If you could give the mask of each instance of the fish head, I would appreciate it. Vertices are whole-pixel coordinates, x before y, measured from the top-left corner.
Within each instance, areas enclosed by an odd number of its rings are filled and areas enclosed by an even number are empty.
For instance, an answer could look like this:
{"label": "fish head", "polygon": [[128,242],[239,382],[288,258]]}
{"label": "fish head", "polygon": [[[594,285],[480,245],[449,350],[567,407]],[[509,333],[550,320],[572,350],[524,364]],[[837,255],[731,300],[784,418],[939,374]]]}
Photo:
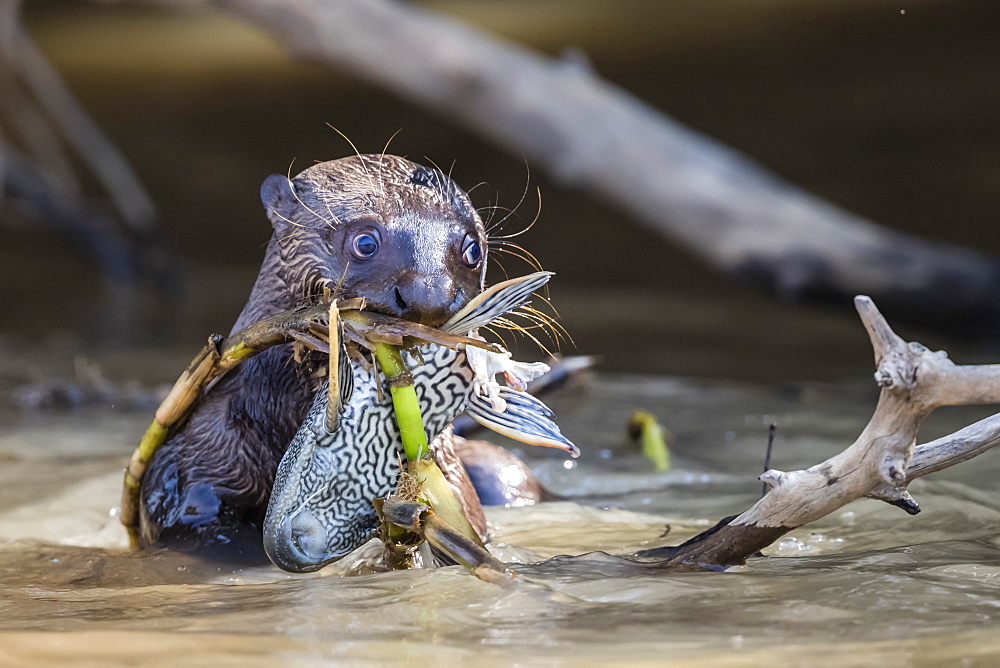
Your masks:
{"label": "fish head", "polygon": [[350,493],[359,488],[357,481],[346,475],[335,477],[330,486],[341,491],[338,496],[320,494],[310,495],[305,502],[287,512],[265,522],[264,541],[265,551],[273,563],[284,570],[299,573],[315,571],[346,556],[365,543],[374,534],[378,520],[370,499],[363,499]]}
{"label": "fish head", "polygon": [[327,430],[326,409],[329,399],[326,387],[319,391],[313,405],[289,446],[279,466],[264,523],[264,548],[269,557],[278,567],[291,572],[314,571],[345,556],[365,543],[376,531],[379,522],[371,500],[393,494],[399,475],[399,455],[392,423],[391,404],[378,401],[373,381],[368,378],[358,379],[352,399],[343,412],[337,429],[332,433]]}

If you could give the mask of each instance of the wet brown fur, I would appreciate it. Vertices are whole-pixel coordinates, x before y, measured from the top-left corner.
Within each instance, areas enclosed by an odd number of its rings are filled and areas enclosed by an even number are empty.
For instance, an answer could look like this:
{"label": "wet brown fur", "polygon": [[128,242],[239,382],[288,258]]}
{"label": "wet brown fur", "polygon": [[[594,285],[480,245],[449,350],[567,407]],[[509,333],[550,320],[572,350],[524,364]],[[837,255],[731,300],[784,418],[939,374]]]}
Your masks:
{"label": "wet brown fur", "polygon": [[[325,289],[339,289],[338,298],[364,297],[372,309],[432,325],[441,324],[483,288],[486,259],[486,229],[465,193],[439,170],[427,168],[395,156],[361,155],[313,165],[291,180],[281,176],[268,177],[260,193],[274,230],[258,278],[234,329],[320,297]],[[144,480],[141,509],[142,536],[145,545],[162,544],[201,550],[217,547],[255,557],[262,556],[261,527],[277,465],[307,411],[318,385],[316,370],[324,361],[313,353],[302,364],[294,363],[292,346],[278,346],[247,361],[209,391],[185,425],[159,450]],[[350,245],[358,231],[377,230],[383,241],[378,254],[368,261],[351,256]],[[483,252],[482,265],[471,269],[461,262],[462,241],[467,233],[478,238]]]}

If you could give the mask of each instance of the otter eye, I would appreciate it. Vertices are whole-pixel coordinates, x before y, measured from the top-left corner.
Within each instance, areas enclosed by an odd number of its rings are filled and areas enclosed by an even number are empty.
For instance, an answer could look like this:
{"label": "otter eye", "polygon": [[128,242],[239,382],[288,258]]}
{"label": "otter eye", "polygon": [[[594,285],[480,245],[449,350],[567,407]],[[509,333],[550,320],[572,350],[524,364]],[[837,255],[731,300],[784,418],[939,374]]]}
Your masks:
{"label": "otter eye", "polygon": [[362,260],[366,260],[371,258],[378,252],[380,243],[376,233],[372,232],[364,232],[355,236],[352,242],[352,252],[355,257]]}
{"label": "otter eye", "polygon": [[474,268],[478,266],[482,259],[482,251],[479,241],[471,235],[466,235],[462,248],[462,260],[468,266]]}

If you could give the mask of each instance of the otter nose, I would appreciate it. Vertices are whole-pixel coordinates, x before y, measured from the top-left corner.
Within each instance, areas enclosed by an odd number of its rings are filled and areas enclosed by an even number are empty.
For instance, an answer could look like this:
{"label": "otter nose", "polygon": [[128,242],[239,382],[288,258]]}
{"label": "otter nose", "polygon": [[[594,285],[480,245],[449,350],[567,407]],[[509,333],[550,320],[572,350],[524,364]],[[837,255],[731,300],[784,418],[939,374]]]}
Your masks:
{"label": "otter nose", "polygon": [[397,316],[431,326],[440,326],[460,308],[458,291],[453,281],[442,277],[410,277],[398,282],[392,290],[392,301]]}

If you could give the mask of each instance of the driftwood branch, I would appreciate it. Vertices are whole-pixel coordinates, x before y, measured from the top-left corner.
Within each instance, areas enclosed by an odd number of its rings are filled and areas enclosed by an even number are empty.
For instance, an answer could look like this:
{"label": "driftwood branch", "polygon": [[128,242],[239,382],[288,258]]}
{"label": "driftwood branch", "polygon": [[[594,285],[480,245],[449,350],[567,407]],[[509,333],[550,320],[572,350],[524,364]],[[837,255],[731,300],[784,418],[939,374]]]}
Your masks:
{"label": "driftwood branch", "polygon": [[1000,329],[1000,263],[974,251],[939,245],[887,229],[794,187],[741,154],[687,128],[572,59],[558,60],[494,37],[412,3],[379,0],[145,0],[162,6],[213,6],[254,22],[279,39],[290,51],[350,73],[461,124],[519,156],[524,156],[560,181],[596,194],[724,272],[755,282],[788,298],[871,295],[890,311],[913,318],[931,318],[940,326],[963,326],[975,321],[982,328]]}
{"label": "driftwood branch", "polygon": [[954,433],[917,447],[907,471],[908,481],[949,467],[968,460],[1000,444],[1000,415],[993,415]]}
{"label": "driftwood branch", "polygon": [[771,469],[759,477],[772,488],[761,500],[743,514],[725,520],[681,546],[646,551],[640,556],[664,558],[663,567],[684,569],[738,565],[791,530],[824,517],[852,501],[864,497],[880,499],[915,515],[921,509],[906,487],[913,479],[972,458],[1000,443],[1000,413],[952,434],[915,448],[916,435],[923,419],[939,406],[1000,403],[1000,365],[956,366],[944,352],[932,352],[917,343],[904,341],[896,335],[868,297],[856,297],[855,304],[872,342],[877,369],[875,379],[882,389],[873,417],[856,441],[843,452],[809,469],[786,472]]}

